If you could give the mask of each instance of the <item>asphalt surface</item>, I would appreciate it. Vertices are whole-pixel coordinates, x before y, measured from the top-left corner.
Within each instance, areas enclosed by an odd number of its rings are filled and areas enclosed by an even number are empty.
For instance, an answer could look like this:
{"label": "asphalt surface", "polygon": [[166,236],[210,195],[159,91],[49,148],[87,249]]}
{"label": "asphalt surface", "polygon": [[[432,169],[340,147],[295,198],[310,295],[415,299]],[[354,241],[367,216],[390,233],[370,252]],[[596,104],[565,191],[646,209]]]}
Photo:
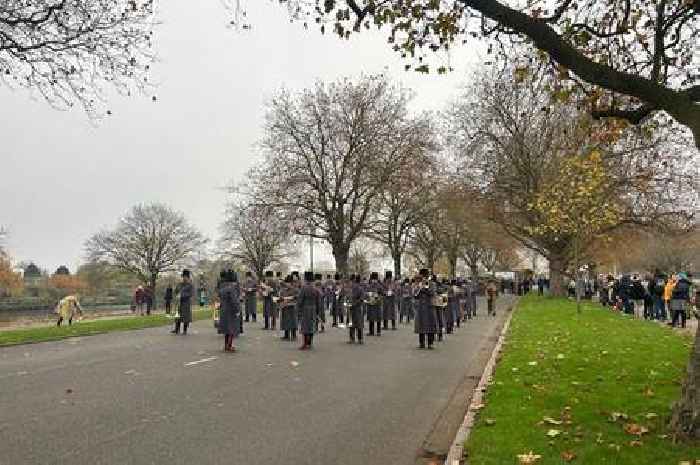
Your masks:
{"label": "asphalt surface", "polygon": [[0,349],[0,465],[42,464],[213,464],[372,465],[415,464],[418,450],[436,426],[464,378],[466,369],[482,362],[477,359],[492,344],[493,334],[504,318],[502,310],[496,318],[486,316],[482,304],[476,317],[432,351],[418,349],[412,325],[400,325],[397,331],[384,331],[381,337],[366,337],[364,346],[346,344],[347,330],[330,328],[316,337],[314,351],[298,352],[297,344],[279,340],[279,332],[263,331],[260,323],[247,325],[245,335],[236,341],[239,352],[231,354],[222,353],[223,337],[217,336],[210,321],[196,323],[188,336],[173,336],[163,327]]}

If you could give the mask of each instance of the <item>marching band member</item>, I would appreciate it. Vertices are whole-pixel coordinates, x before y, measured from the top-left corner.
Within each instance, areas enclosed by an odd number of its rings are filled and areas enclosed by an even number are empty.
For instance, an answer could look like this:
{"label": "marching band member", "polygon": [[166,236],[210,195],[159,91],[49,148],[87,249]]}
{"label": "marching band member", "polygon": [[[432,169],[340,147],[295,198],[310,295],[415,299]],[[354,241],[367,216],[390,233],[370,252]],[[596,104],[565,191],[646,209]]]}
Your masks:
{"label": "marching band member", "polygon": [[437,315],[433,303],[433,299],[435,295],[435,283],[430,282],[429,277],[430,275],[428,269],[421,269],[419,273],[414,290],[415,308],[415,315],[414,332],[419,335],[419,348],[426,348],[426,336],[427,336],[427,348],[432,350],[435,337],[438,329],[437,320]]}
{"label": "marching band member", "polygon": [[346,287],[349,287],[343,300],[349,304],[348,308],[347,319],[349,331],[349,339],[348,343],[353,344],[356,340],[356,336],[358,344],[363,344],[364,316],[364,307],[363,303],[365,296],[360,281],[360,275],[352,275],[349,283],[346,283]]}
{"label": "marching band member", "polygon": [[265,278],[261,286],[262,290],[263,303],[264,331],[269,329],[276,330],[277,313],[275,304],[275,300],[278,295],[274,279],[274,273],[268,270],[265,274]]}
{"label": "marching band member", "polygon": [[393,279],[391,271],[385,271],[385,277],[382,291],[383,299],[383,329],[388,330],[388,323],[391,319],[392,326],[392,330],[396,330],[396,294],[398,293],[398,289]]}
{"label": "marching band member", "polygon": [[251,317],[254,323],[257,319],[256,311],[257,313],[257,282],[249,270],[246,274],[246,280],[244,284],[245,306],[245,322],[249,322]]}
{"label": "marching band member", "polygon": [[191,274],[188,269],[184,269],[182,273],[182,282],[177,285],[175,290],[175,294],[179,299],[179,303],[177,311],[178,316],[175,320],[175,327],[171,333],[179,335],[181,323],[183,326],[183,334],[187,335],[188,325],[192,322],[191,300],[194,294],[194,287],[191,281]]}
{"label": "marching band member", "polygon": [[410,323],[413,316],[413,304],[412,285],[411,281],[407,278],[405,278],[402,285],[400,287],[401,298],[399,308],[399,322],[402,322],[404,317],[406,318],[406,323]]}
{"label": "marching band member", "polygon": [[320,332],[324,332],[325,330],[326,315],[325,314],[325,289],[323,285],[322,278],[323,278],[321,274],[314,274],[314,286],[318,291],[320,296],[321,302],[317,317],[317,333],[320,326]]}
{"label": "marching band member", "polygon": [[337,327],[339,322],[344,323],[343,305],[342,304],[341,299],[344,283],[341,279],[340,274],[335,273],[334,279],[330,296],[330,309],[333,320],[332,326]]}
{"label": "marching band member", "polygon": [[312,348],[313,344],[313,337],[317,330],[317,321],[322,311],[322,297],[319,288],[314,285],[314,272],[307,271],[304,275],[305,282],[299,291],[296,304],[298,312],[302,313],[301,314],[300,330],[304,338],[303,345],[298,349],[303,350],[308,350]]}
{"label": "marching band member", "polygon": [[218,287],[220,307],[218,330],[219,334],[224,334],[225,339],[224,352],[236,352],[233,344],[234,338],[240,334],[241,307],[240,304],[240,288],[238,283],[237,274],[232,270],[221,271],[220,285]]}
{"label": "marching band member", "polygon": [[458,320],[458,315],[459,299],[458,295],[457,290],[456,280],[451,280],[448,289],[448,297],[446,311],[445,325],[447,334],[452,334],[454,329],[455,324]]}
{"label": "marching band member", "polygon": [[435,286],[434,310],[436,314],[437,323],[438,329],[437,333],[438,341],[443,341],[443,331],[444,327],[445,311],[442,301],[443,295],[446,294],[447,290],[444,285],[444,284],[439,281],[436,275],[432,275],[432,281]]}
{"label": "marching band member", "polygon": [[380,297],[383,291],[382,285],[379,281],[379,276],[377,272],[372,272],[366,288],[365,297],[365,302],[367,306],[367,317],[369,324],[369,329],[368,336],[375,336],[375,325],[376,327],[376,335],[381,337],[382,306]]}
{"label": "marching band member", "polygon": [[294,286],[292,275],[288,275],[285,279],[280,291],[280,304],[281,310],[280,325],[280,329],[284,331],[283,340],[296,340],[296,334],[298,325],[296,303],[296,296],[298,292]]}

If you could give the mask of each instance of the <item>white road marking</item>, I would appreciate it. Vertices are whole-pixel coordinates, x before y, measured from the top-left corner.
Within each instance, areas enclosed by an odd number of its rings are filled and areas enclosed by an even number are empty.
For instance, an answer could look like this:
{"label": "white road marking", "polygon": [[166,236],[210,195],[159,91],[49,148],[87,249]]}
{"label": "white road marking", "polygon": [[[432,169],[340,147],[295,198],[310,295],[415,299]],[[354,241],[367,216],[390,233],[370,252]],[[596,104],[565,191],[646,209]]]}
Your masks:
{"label": "white road marking", "polygon": [[198,360],[191,362],[185,363],[184,366],[192,366],[207,362],[212,361],[218,358],[219,357],[213,356],[211,357],[209,357]]}

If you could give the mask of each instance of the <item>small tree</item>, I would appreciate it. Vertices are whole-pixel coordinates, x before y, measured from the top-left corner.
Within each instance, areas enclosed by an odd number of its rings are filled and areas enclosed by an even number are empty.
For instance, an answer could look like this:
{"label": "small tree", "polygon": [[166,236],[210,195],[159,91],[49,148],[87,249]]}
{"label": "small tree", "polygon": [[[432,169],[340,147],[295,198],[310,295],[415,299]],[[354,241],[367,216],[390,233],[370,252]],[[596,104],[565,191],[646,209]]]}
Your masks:
{"label": "small tree", "polygon": [[258,205],[246,205],[239,203],[233,203],[229,208],[222,229],[221,247],[223,255],[239,261],[253,271],[259,278],[263,277],[265,271],[272,265],[294,256],[294,246],[292,229],[282,216],[271,207]]}
{"label": "small tree", "polygon": [[[540,224],[528,227],[535,240],[540,236],[545,236],[565,244],[565,250],[571,258],[577,282],[585,251],[592,241],[600,238],[609,230],[617,226],[623,214],[622,206],[616,203],[617,198],[614,180],[605,169],[600,152],[595,149],[586,154],[569,157],[561,163],[558,177],[548,180],[535,197],[529,208],[540,218]],[[577,307],[580,312],[580,297],[577,291]]]}
{"label": "small tree", "polygon": [[104,261],[134,275],[154,293],[159,275],[165,272],[174,271],[186,261],[192,254],[205,245],[207,241],[197,229],[188,222],[182,213],[176,211],[165,205],[157,204],[136,205],[120,220],[115,228],[95,234],[84,244],[89,261]]}
{"label": "small tree", "polygon": [[23,289],[23,280],[20,273],[16,273],[13,269],[11,260],[4,252],[0,251],[0,297],[9,296],[16,296],[21,294]]}

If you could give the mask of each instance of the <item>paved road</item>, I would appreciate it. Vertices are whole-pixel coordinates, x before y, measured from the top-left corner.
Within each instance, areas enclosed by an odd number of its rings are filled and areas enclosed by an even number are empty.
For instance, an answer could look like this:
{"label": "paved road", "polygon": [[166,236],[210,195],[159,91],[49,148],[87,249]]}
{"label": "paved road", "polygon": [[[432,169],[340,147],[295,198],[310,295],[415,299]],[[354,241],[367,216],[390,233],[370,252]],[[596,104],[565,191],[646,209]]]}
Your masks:
{"label": "paved road", "polygon": [[278,340],[279,334],[248,325],[245,336],[238,340],[238,354],[221,353],[222,338],[216,335],[210,322],[199,322],[189,336],[175,336],[159,328],[0,349],[0,465],[45,464],[188,464],[394,465],[415,463],[417,451],[464,377],[466,370],[486,348],[504,314],[488,319],[481,308],[478,317],[432,351],[418,350],[412,326],[382,333],[381,338],[367,338],[364,346],[347,346],[345,330],[330,329],[318,337],[312,352],[296,351],[296,344]]}

